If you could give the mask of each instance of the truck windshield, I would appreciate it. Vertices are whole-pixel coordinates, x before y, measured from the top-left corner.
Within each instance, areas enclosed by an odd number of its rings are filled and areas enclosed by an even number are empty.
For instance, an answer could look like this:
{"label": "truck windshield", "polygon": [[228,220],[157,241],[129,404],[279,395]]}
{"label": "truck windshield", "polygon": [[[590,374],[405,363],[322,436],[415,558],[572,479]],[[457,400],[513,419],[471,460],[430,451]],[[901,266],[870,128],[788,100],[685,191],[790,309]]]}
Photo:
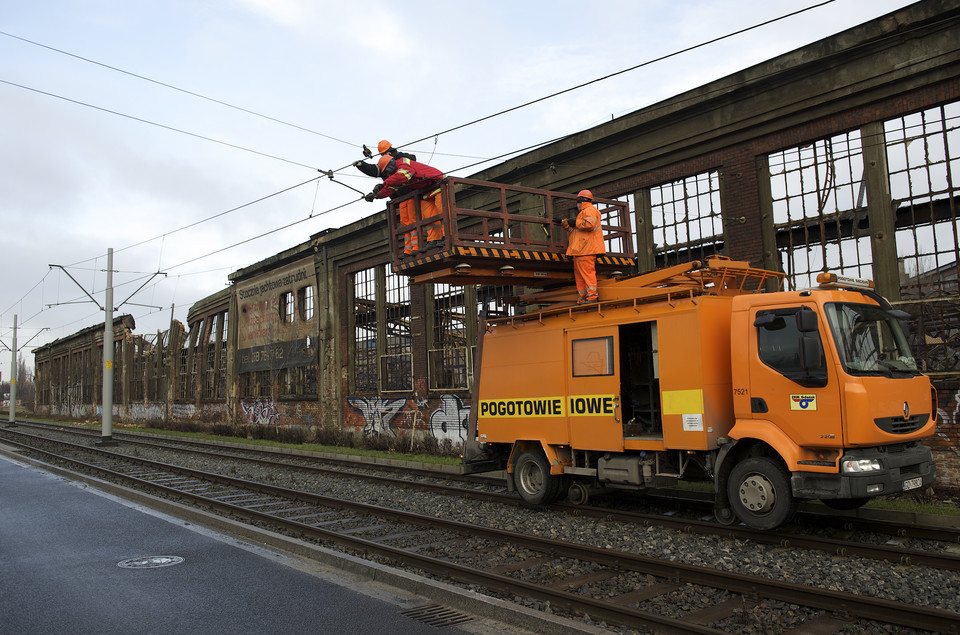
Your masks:
{"label": "truck windshield", "polygon": [[850,374],[869,375],[905,375],[912,376],[920,374],[900,324],[896,318],[880,307],[872,305],[841,303],[828,303],[826,307],[826,315],[835,340],[844,369]]}

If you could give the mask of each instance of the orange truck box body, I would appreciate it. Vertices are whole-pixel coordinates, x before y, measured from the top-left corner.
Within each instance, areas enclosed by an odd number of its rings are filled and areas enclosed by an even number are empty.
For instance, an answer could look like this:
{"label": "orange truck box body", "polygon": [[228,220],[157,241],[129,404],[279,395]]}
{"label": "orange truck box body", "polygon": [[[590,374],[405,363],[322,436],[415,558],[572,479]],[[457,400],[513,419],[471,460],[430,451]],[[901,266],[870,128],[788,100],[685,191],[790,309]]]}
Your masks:
{"label": "orange truck box body", "polygon": [[[681,449],[704,450],[717,448],[717,438],[728,434],[734,424],[729,339],[730,297],[704,297],[694,300],[644,305],[638,310],[631,306],[593,312],[580,312],[573,316],[558,315],[539,321],[529,321],[492,325],[485,336],[479,394],[478,430],[480,442],[510,443],[521,437],[555,445],[570,445],[578,449],[604,451]],[[656,321],[659,350],[659,381],[662,404],[662,439],[623,437],[620,362],[620,325]],[[596,369],[584,368],[574,373],[574,346],[589,346],[591,342],[602,344],[609,340],[611,346],[583,352],[588,356],[580,365],[596,364]],[[612,358],[606,359],[604,354],[612,351]]]}

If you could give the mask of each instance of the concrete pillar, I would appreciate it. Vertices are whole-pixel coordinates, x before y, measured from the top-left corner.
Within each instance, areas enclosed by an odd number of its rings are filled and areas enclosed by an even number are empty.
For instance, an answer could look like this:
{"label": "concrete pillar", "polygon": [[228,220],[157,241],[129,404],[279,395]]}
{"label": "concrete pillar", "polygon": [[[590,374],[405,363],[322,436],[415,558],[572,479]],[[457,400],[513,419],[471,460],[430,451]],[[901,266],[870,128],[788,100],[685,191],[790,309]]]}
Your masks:
{"label": "concrete pillar", "polygon": [[861,127],[864,168],[864,179],[867,195],[867,212],[869,220],[873,261],[873,278],[877,292],[893,301],[901,300],[900,283],[895,232],[896,213],[890,191],[885,139],[884,131],[882,122],[873,122]]}
{"label": "concrete pillar", "polygon": [[651,271],[656,268],[655,249],[653,234],[652,209],[649,187],[634,192],[634,223],[636,230],[636,249],[637,267],[639,272]]}

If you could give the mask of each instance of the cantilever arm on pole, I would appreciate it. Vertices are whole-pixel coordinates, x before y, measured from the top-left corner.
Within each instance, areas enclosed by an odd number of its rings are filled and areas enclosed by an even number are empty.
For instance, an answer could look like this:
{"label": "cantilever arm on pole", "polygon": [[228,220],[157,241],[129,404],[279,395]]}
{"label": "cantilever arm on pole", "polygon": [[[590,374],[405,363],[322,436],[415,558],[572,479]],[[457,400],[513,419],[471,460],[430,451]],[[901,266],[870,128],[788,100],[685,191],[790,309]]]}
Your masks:
{"label": "cantilever arm on pole", "polygon": [[318,169],[318,171],[325,175],[332,181],[350,189],[358,193],[362,196],[366,196],[366,193],[342,182],[335,180],[333,171],[331,170],[326,171]]}
{"label": "cantilever arm on pole", "polygon": [[[167,276],[166,272],[156,272],[122,302],[118,304],[115,308],[117,310],[129,301],[132,297],[146,286],[152,280],[159,275]],[[148,306],[151,308],[163,308],[161,307],[155,307],[151,305],[139,305],[142,306]]]}
{"label": "cantilever arm on pole", "polygon": [[62,265],[48,264],[49,268],[53,268],[55,267],[61,269],[90,299],[90,300],[94,302],[100,310],[104,310],[104,307],[88,292],[86,290]]}
{"label": "cantilever arm on pole", "polygon": [[44,327],[26,342],[19,346],[18,345],[18,349],[22,349],[26,347],[31,341],[40,335],[40,334],[49,329],[48,327]]}

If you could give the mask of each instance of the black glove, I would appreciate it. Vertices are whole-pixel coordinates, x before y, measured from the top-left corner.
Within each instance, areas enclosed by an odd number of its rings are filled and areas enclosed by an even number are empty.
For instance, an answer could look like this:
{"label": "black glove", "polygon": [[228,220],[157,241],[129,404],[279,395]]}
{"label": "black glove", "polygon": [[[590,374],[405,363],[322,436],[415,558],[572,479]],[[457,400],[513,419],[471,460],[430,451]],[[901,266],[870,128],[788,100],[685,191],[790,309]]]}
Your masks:
{"label": "black glove", "polygon": [[372,165],[367,163],[363,161],[357,161],[353,163],[355,167],[367,176],[376,178],[379,174],[379,170],[376,165]]}
{"label": "black glove", "polygon": [[379,183],[374,186],[372,193],[375,195],[381,191],[381,189],[385,186],[381,183]]}
{"label": "black glove", "polygon": [[372,202],[375,198],[375,194],[372,192],[364,196],[364,199],[368,202]]}

